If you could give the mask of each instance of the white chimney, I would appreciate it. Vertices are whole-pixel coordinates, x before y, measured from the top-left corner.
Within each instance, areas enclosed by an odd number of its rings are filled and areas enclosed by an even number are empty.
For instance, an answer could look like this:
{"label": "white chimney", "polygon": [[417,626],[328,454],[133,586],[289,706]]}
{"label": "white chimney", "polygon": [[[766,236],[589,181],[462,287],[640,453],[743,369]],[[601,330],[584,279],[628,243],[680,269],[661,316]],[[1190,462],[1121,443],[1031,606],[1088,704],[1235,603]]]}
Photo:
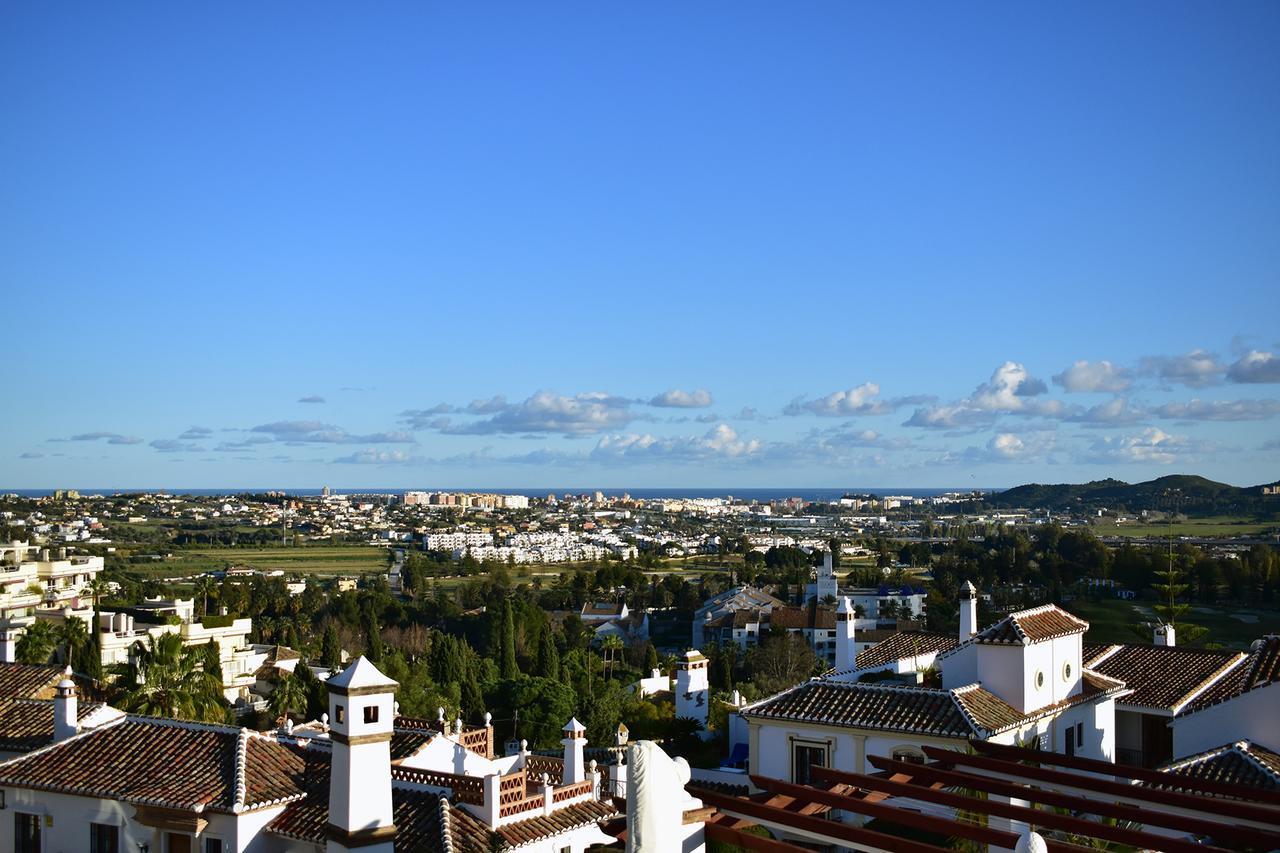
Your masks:
{"label": "white chimney", "polygon": [[0,662],[7,663],[16,663],[16,643],[19,632],[16,627],[10,624],[8,619],[0,620]]}
{"label": "white chimney", "polygon": [[562,784],[568,785],[584,781],[586,768],[584,757],[584,751],[586,743],[585,734],[585,727],[573,717],[562,730],[565,736],[561,742],[564,748]]}
{"label": "white chimney", "polygon": [[344,853],[357,849],[364,853],[393,853],[395,833],[392,793],[390,743],[393,734],[395,681],[388,678],[362,655],[350,667],[326,681],[329,694],[330,737],[332,745],[327,853]]}
{"label": "white chimney", "polygon": [[71,669],[69,665],[64,672],[62,680],[58,683],[54,700],[53,741],[59,742],[78,734],[78,701],[76,688],[74,682],[71,678]]}
{"label": "white chimney", "polygon": [[835,618],[835,667],[837,671],[844,671],[853,669],[856,665],[855,623],[856,614],[848,596],[842,596],[837,607]]}
{"label": "white chimney", "polygon": [[961,589],[960,600],[959,640],[964,643],[977,633],[977,590],[970,581],[966,581]]}
{"label": "white chimney", "polygon": [[1175,629],[1173,625],[1165,624],[1157,624],[1154,628],[1154,644],[1158,646],[1165,646],[1174,647],[1176,643]]}

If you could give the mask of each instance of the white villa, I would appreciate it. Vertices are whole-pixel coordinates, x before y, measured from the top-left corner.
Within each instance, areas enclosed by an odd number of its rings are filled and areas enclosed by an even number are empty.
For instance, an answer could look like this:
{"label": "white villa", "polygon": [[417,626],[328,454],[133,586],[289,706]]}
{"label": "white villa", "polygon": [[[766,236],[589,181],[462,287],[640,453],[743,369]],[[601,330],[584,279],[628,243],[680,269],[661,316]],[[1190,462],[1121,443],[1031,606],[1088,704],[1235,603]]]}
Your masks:
{"label": "white villa", "polygon": [[472,729],[397,717],[393,698],[397,686],[363,657],[329,681],[329,712],[321,723],[264,734],[231,727],[127,715],[85,731],[76,724],[74,685],[63,683],[51,717],[55,742],[0,764],[0,839],[15,839],[14,853],[40,853],[53,850],[150,851],[161,853],[316,853],[491,850],[496,844],[533,853],[573,853],[616,842],[600,825],[621,815],[603,793],[598,770],[584,761],[583,727],[573,719],[564,727],[563,758],[540,758],[523,751],[503,759],[492,756],[492,727]]}
{"label": "white villa", "polygon": [[[818,765],[856,773],[869,772],[868,755],[884,755],[911,762],[924,762],[924,745],[964,750],[971,739],[1010,745],[1037,741],[1041,749],[1109,761],[1115,757],[1116,702],[1127,693],[1124,683],[1083,666],[1082,638],[1088,624],[1051,604],[1015,613],[980,631],[976,631],[976,593],[969,584],[961,604],[961,634],[950,644],[935,643],[926,650],[912,650],[908,633],[896,645],[909,654],[891,661],[883,660],[879,647],[864,653],[866,660],[856,655],[851,603],[841,599],[836,671],[745,707],[739,713],[748,725],[750,773],[801,783],[809,782],[809,767]],[[938,670],[931,684],[923,683],[928,670]],[[859,679],[878,672],[874,683]]]}

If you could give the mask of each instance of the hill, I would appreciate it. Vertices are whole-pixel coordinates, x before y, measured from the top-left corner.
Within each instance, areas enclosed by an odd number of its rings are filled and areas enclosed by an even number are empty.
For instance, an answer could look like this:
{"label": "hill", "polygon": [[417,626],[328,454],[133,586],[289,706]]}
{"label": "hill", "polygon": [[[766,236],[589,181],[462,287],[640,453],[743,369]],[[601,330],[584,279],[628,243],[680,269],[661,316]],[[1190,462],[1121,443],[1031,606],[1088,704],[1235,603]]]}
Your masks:
{"label": "hill", "polygon": [[1081,484],[1024,484],[992,496],[986,502],[992,506],[1005,508],[1020,507],[1049,510],[1086,510],[1107,509],[1134,512],[1145,510],[1176,511],[1189,515],[1275,515],[1280,509],[1280,495],[1263,495],[1263,486],[1237,487],[1194,475],[1178,474],[1134,484],[1114,479],[1099,480]]}

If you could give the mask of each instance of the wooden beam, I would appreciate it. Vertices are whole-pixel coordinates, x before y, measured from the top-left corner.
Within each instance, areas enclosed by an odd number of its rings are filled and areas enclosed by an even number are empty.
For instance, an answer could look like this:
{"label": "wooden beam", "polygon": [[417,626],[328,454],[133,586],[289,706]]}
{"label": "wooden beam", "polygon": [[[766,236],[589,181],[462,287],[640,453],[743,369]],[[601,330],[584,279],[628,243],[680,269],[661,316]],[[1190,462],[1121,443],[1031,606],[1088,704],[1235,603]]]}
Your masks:
{"label": "wooden beam", "polygon": [[1049,764],[1087,772],[1124,777],[1157,785],[1179,788],[1245,800],[1280,805],[1280,792],[1215,781],[1189,778],[1161,771],[1045,751],[1031,751],[1018,747],[974,740],[970,742],[976,752],[993,757],[1017,761],[1033,760],[1041,764]]}
{"label": "wooden beam", "polygon": [[704,829],[705,837],[709,840],[735,845],[742,848],[760,853],[813,853],[809,849],[776,840],[749,833],[720,824],[708,823]]}
{"label": "wooden beam", "polygon": [[810,801],[905,826],[913,827],[944,836],[957,836],[989,844],[1012,849],[1020,837],[1013,833],[904,809],[900,807],[865,801],[857,798],[807,786],[798,785],[767,777],[751,776],[753,784],[765,790],[786,795],[800,801]]}
{"label": "wooden beam", "polygon": [[1149,802],[1164,807],[1175,807],[1198,813],[1208,812],[1256,822],[1268,827],[1280,821],[1280,811],[1264,806],[1232,800],[1217,799],[1209,800],[1201,796],[1174,791],[1161,790],[1045,768],[1037,765],[1033,767],[1021,762],[1036,762],[1039,753],[1033,750],[1022,750],[1023,755],[1018,762],[978,755],[971,755],[926,745],[921,748],[928,757],[946,765],[960,765],[1027,778],[1039,784],[1056,784],[1100,793],[1120,800]]}
{"label": "wooden beam", "polygon": [[699,797],[705,802],[724,812],[746,816],[760,823],[771,823],[795,830],[809,833],[828,839],[827,843],[838,844],[842,842],[876,850],[892,851],[896,853],[941,853],[947,849],[940,847],[817,817],[802,815],[794,812],[765,805],[754,801],[708,791],[699,791]]}
{"label": "wooden beam", "polygon": [[[1004,780],[952,770],[944,770],[936,765],[911,765],[915,778],[929,784],[976,789],[990,793],[1101,816],[1159,826],[1189,834],[1210,836],[1219,842],[1227,842],[1269,850],[1277,847],[1280,837],[1251,827],[1216,822],[1202,818],[1153,810],[1144,810],[1132,805],[1090,799],[1049,789],[1028,787]],[[869,761],[880,770],[897,770],[900,762],[878,756],[870,756]]]}
{"label": "wooden beam", "polygon": [[821,767],[813,767],[810,771],[814,777],[826,781],[841,782],[893,793],[904,797],[1007,818],[1032,825],[1120,843],[1144,849],[1155,847],[1167,853],[1205,853],[1209,851],[1228,853],[1224,848],[1210,847],[1182,840],[1111,826],[1088,820],[991,800],[981,800],[941,790],[898,783]]}

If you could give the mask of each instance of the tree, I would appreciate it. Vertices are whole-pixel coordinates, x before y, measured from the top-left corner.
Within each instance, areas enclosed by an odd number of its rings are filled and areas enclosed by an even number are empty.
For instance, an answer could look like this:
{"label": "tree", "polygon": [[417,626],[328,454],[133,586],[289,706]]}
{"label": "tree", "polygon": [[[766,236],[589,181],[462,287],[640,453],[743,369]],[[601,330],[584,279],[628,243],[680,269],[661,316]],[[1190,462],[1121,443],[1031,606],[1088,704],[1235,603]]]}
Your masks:
{"label": "tree", "polygon": [[502,678],[515,678],[520,674],[515,653],[514,622],[511,604],[509,598],[504,598],[502,603],[501,622],[501,649],[500,672]]}
{"label": "tree", "polygon": [[47,664],[59,640],[57,632],[51,624],[44,620],[37,619],[34,623],[27,627],[17,641],[15,652],[18,662],[26,664]]}
{"label": "tree", "polygon": [[652,671],[659,668],[659,658],[656,648],[652,642],[646,643],[645,654],[645,665],[646,673],[652,673]]}
{"label": "tree", "polygon": [[74,659],[82,658],[81,650],[91,645],[92,640],[84,621],[76,617],[71,617],[66,619],[57,627],[56,632],[59,649],[60,662],[65,665],[70,665]]}
{"label": "tree", "polygon": [[331,670],[336,670],[341,664],[341,648],[335,626],[331,621],[326,627],[322,635],[320,657],[321,662]]}
{"label": "tree", "polygon": [[559,654],[550,627],[544,627],[540,637],[538,652],[538,668],[537,675],[554,680],[560,680],[560,665]]}
{"label": "tree", "polygon": [[363,627],[366,643],[366,656],[374,663],[381,661],[383,656],[383,645],[379,628],[371,606],[365,610],[363,620]]}
{"label": "tree", "polygon": [[621,639],[615,635],[610,635],[603,638],[601,642],[601,647],[605,670],[604,674],[606,679],[611,678],[614,665],[618,656],[623,652],[624,645]]}
{"label": "tree", "polygon": [[216,594],[217,586],[213,578],[207,575],[203,575],[196,580],[192,594],[201,597],[202,605],[201,611],[202,615],[208,615],[209,611],[209,596]]}
{"label": "tree", "polygon": [[749,652],[747,657],[748,667],[752,674],[752,680],[762,693],[771,694],[793,686],[810,677],[818,665],[818,660],[803,637],[798,634],[784,633],[771,636]]}
{"label": "tree", "polygon": [[[300,679],[292,673],[285,673],[278,681],[270,698],[270,705],[272,713],[278,718],[283,717],[287,718],[291,712],[303,712],[307,710],[309,702],[308,695]],[[305,664],[299,662],[297,666],[306,670]]]}
{"label": "tree", "polygon": [[203,721],[220,722],[227,718],[227,706],[223,696],[221,680],[203,667],[204,651],[198,647],[183,647],[181,636],[175,633],[166,633],[149,639],[149,643],[134,643],[131,663],[114,666],[118,679],[112,704],[126,711],[157,716]]}

